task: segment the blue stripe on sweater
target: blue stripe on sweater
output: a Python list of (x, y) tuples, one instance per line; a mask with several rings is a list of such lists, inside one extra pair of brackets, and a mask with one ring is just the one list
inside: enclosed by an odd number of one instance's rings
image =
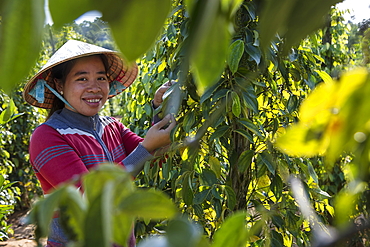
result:
[(41, 152), (39, 154), (34, 161), (35, 168), (38, 170), (39, 170), (48, 162), (52, 159), (59, 156), (69, 152), (73, 152), (74, 150), (68, 145), (56, 145), (58, 146), (54, 146), (47, 148)]
[(93, 155), (80, 156), (81, 160), (82, 160), (86, 167), (89, 166), (107, 161), (107, 160), (104, 154), (91, 154)]

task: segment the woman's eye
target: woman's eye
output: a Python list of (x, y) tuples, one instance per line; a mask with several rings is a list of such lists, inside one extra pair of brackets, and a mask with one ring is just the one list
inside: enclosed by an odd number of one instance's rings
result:
[(78, 78), (77, 81), (86, 81), (88, 79), (84, 78)]
[(98, 80), (103, 81), (107, 80), (107, 78), (105, 77), (101, 77), (99, 78), (98, 79)]

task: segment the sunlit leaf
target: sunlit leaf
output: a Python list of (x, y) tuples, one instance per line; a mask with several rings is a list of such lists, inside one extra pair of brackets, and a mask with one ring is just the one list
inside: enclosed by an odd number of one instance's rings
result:
[(320, 154), (324, 153), (330, 141), (322, 135), (324, 130), (319, 128), (311, 130), (309, 126), (302, 124), (297, 124), (292, 126), (287, 129), (285, 134), (279, 136), (275, 143), (278, 148), (289, 155), (299, 157), (305, 157), (303, 156), (311, 157)]
[(9, 102), (9, 103), (6, 109), (1, 112), (0, 117), (0, 124), (4, 124), (14, 118), (12, 117), (15, 113), (17, 109), (15, 105), (13, 100), (11, 98)]
[(350, 189), (341, 191), (336, 197), (334, 202), (335, 214), (336, 215), (335, 220), (337, 225), (341, 227), (347, 226), (350, 221), (350, 219), (354, 212), (358, 199), (358, 193), (361, 193), (364, 189), (366, 187), (364, 183), (359, 183), (353, 182), (355, 183), (351, 184)]
[(211, 156), (209, 158), (209, 163), (211, 168), (215, 173), (218, 179), (219, 178), (221, 177), (221, 165), (220, 161), (215, 157)]

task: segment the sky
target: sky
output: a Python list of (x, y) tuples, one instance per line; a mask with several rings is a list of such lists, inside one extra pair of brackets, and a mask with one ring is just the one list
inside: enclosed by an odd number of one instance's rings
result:
[[(355, 23), (358, 23), (365, 19), (370, 19), (370, 0), (346, 0), (343, 2), (338, 4), (338, 8), (342, 10), (348, 9), (352, 12), (349, 14), (345, 14), (345, 19), (350, 20)], [(356, 17), (353, 19), (350, 17), (352, 16)]]

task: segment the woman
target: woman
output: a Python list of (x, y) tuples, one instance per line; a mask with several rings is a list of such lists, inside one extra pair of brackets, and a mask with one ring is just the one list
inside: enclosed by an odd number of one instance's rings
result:
[[(153, 158), (152, 153), (157, 149), (170, 144), (170, 132), (175, 126), (175, 122), (172, 116), (168, 115), (149, 129), (144, 139), (136, 135), (114, 118), (97, 115), (109, 97), (113, 97), (128, 87), (135, 79), (137, 75), (137, 68), (136, 64), (129, 66), (122, 60), (116, 52), (78, 41), (70, 40), (65, 44), (53, 55), (45, 66), (26, 84), (23, 96), (28, 103), (35, 106), (50, 109), (49, 115), (46, 122), (36, 128), (32, 135), (30, 142), (30, 160), (45, 194), (49, 193), (60, 184), (84, 173), (103, 162), (109, 161), (121, 165), (135, 176), (141, 170), (145, 162)], [(64, 235), (56, 217), (52, 223), (47, 246), (65, 246), (68, 240)], [(163, 94), (170, 85), (166, 83), (157, 91), (152, 103), (155, 108), (161, 104)], [(132, 238), (130, 246), (135, 244)], [(80, 183), (75, 186), (80, 187)]]

